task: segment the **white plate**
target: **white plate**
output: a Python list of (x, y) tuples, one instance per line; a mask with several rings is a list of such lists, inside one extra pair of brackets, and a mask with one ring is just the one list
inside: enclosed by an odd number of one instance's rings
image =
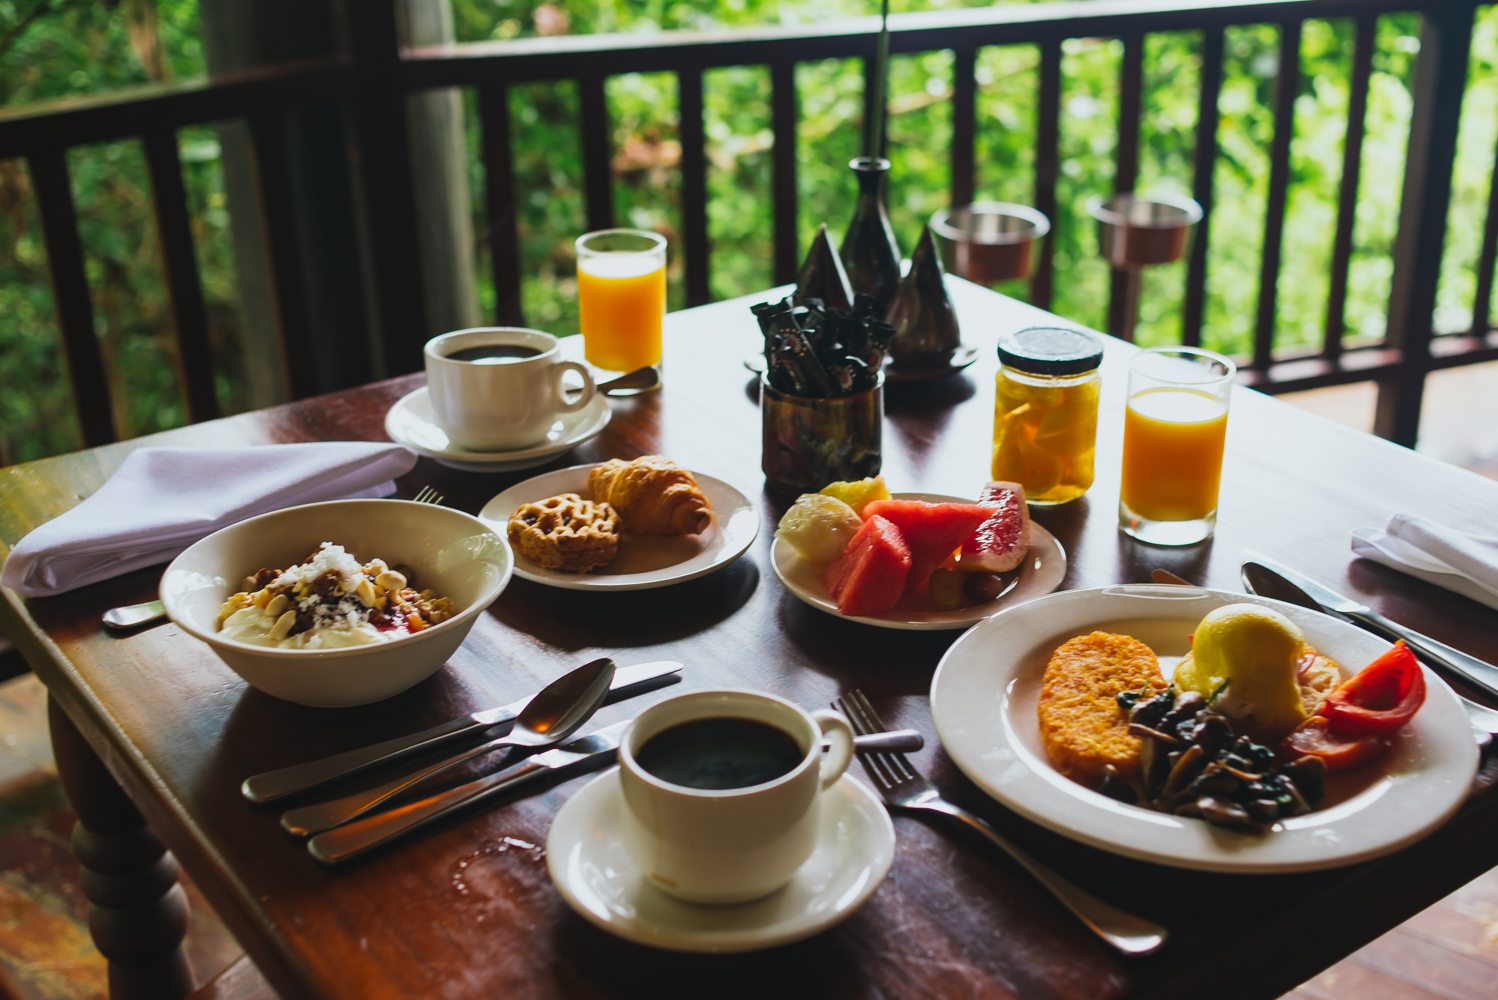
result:
[(576, 412), (561, 414), (551, 427), (544, 442), (525, 449), (490, 452), (469, 451), (452, 444), (444, 430), (434, 421), (427, 387), (422, 387), (398, 400), (386, 414), (385, 431), (393, 441), (449, 467), (464, 471), (493, 472), (517, 471), (537, 466), (597, 435), (606, 427), (613, 415), (604, 395), (597, 395), (584, 407)]
[[(772, 547), (772, 558), (777, 576), (791, 593), (813, 607), (846, 620), (888, 628), (912, 630), (937, 630), (966, 628), (1005, 609), (1049, 593), (1059, 586), (1066, 573), (1066, 555), (1059, 541), (1046, 529), (1032, 521), (1030, 551), (1014, 575), (1005, 574), (1010, 581), (1008, 589), (993, 601), (953, 611), (913, 611), (898, 605), (887, 615), (879, 618), (841, 615), (828, 593), (814, 564), (802, 558), (792, 545), (777, 538)], [(971, 500), (941, 495), (917, 493), (892, 494), (894, 499), (971, 504)]]
[(873, 894), (892, 866), (895, 844), (894, 828), (884, 806), (863, 783), (847, 774), (825, 794), (820, 820), (821, 832), (817, 848), (787, 886), (758, 901), (730, 906), (698, 906), (671, 898), (643, 880), (616, 837), (625, 805), (616, 767), (590, 782), (564, 804), (551, 825), (546, 847), (550, 876), (568, 905), (597, 927), (633, 942), (671, 950), (695, 952), (743, 952), (786, 944), (819, 933), (844, 919)]
[[(715, 477), (693, 470), (693, 475), (712, 508), (713, 522), (707, 530), (696, 536), (621, 535), (619, 554), (610, 565), (584, 574), (541, 568), (515, 552), (515, 575), (530, 581), (564, 589), (621, 591), (656, 588), (690, 580), (715, 571), (737, 559), (753, 542), (759, 530), (759, 515), (753, 503), (739, 489)], [(491, 499), (478, 516), (505, 537), (509, 516), (521, 505), (569, 492), (591, 499), (587, 475), (597, 465), (589, 464), (555, 470), (521, 482)]]
[(1096, 629), (1132, 635), (1154, 648), (1167, 675), (1189, 648), (1188, 635), (1206, 612), (1229, 603), (1251, 603), (1274, 608), (1298, 624), (1310, 644), (1351, 674), (1376, 658), (1389, 644), (1345, 622), (1292, 605), (1249, 595), (1184, 587), (1117, 586), (1058, 593), (1001, 613), (960, 637), (945, 654), (932, 681), (931, 706), (937, 733), (950, 756), (971, 779), (1000, 802), (1058, 833), (1109, 851), (1168, 866), (1237, 873), (1284, 873), (1338, 867), (1386, 854), (1414, 842), (1444, 822), (1467, 798), (1479, 756), (1466, 716), (1449, 687), (1426, 669), (1427, 702), (1379, 763), (1330, 778), (1320, 809), (1285, 821), (1261, 837), (1116, 802), (1060, 775), (1050, 764), (1038, 733), (1037, 704), (1041, 677), (1052, 652), (1063, 641)]

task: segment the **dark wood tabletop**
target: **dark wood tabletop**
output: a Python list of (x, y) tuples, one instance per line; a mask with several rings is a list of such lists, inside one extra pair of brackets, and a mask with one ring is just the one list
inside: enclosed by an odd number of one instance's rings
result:
[[(159, 566), (53, 598), (27, 601), (4, 591), (0, 620), (71, 720), (284, 998), (858, 997), (1068, 999), (1277, 997), (1498, 862), (1498, 791), (1480, 788), (1456, 817), (1421, 843), (1374, 862), (1301, 876), (1225, 876), (1153, 866), (1080, 845), (1013, 815), (962, 777), (934, 740), (927, 693), (937, 661), (960, 633), (888, 631), (843, 621), (802, 604), (775, 579), (768, 552), (780, 508), (761, 493), (758, 396), (741, 360), (759, 341), (747, 298), (668, 315), (662, 392), (610, 402), (614, 418), (603, 434), (559, 459), (557, 466), (654, 453), (730, 478), (762, 502), (763, 531), (746, 556), (714, 575), (663, 589), (613, 594), (555, 590), (515, 578), (443, 671), (397, 698), (357, 709), (309, 709), (250, 690), (204, 645), (171, 624), (119, 639), (100, 629), (105, 608), (154, 597)], [(1107, 949), (1012, 862), (944, 827), (898, 817), (894, 870), (865, 906), (833, 930), (791, 946), (739, 956), (680, 955), (617, 941), (569, 911), (535, 850), (492, 850), (505, 837), (542, 845), (552, 816), (585, 779), (468, 818), (347, 868), (325, 870), (277, 826), (278, 811), (249, 807), (236, 790), (247, 775), (406, 733), (471, 710), (510, 701), (599, 654), (625, 664), (669, 657), (687, 664), (679, 691), (722, 686), (764, 688), (815, 709), (848, 688), (862, 687), (889, 724), (923, 730), (929, 747), (915, 758), (942, 790), (1081, 887), (1170, 926), (1171, 943), (1156, 956), (1128, 960)], [(1235, 390), (1217, 532), (1212, 542), (1178, 551), (1135, 544), (1116, 529), (1125, 364), (1134, 347), (1108, 342), (1095, 485), (1082, 500), (1032, 514), (1058, 537), (1070, 558), (1064, 588), (1144, 581), (1156, 566), (1209, 586), (1238, 591), (1239, 549), (1252, 546), (1346, 591), (1394, 619), (1489, 660), (1498, 660), (1498, 611), (1350, 555), (1348, 530), (1410, 510), (1460, 529), (1491, 531), (1498, 508), (1498, 484), (1244, 389)], [(888, 387), (883, 474), (893, 489), (971, 496), (989, 476), (997, 334), (1054, 317), (953, 279), (965, 340), (980, 347), (980, 361), (954, 379)], [(94, 491), (132, 448), (147, 444), (216, 445), (345, 439), (382, 440), (386, 408), (423, 381), (413, 376), (0, 471), (0, 544), (6, 546)], [(479, 476), (422, 460), (400, 483), (402, 497), (430, 484), (467, 512), (537, 471)], [(628, 718), (650, 698), (604, 708), (600, 724)]]

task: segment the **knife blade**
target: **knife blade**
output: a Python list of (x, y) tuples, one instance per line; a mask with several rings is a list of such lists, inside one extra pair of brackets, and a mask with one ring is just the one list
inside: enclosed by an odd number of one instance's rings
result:
[(1297, 587), (1324, 609), (1340, 614), (1355, 624), (1389, 641), (1403, 639), (1410, 648), (1434, 667), (1449, 671), (1494, 697), (1498, 697), (1498, 667), (1391, 620), (1363, 605), (1274, 560), (1251, 549), (1243, 549), (1239, 556), (1244, 563), (1254, 563), (1277, 574)]
[[(1283, 601), (1325, 614), (1340, 621), (1357, 624), (1346, 616), (1323, 607), (1292, 582), (1265, 566), (1248, 560), (1242, 565), (1240, 573), (1245, 588), (1250, 593)], [(1453, 690), (1467, 716), (1479, 746), (1486, 746), (1498, 732), (1498, 712), (1480, 705)]]
[[(257, 804), (267, 803), (433, 750), (449, 743), (483, 733), (491, 737), (504, 736), (530, 700), (529, 696), (513, 703), (470, 714), (422, 731), (361, 748), (253, 776), (242, 782), (241, 791), (246, 799)], [(683, 664), (673, 661), (658, 661), (618, 668), (604, 703), (608, 705), (679, 680)]]
[[(352, 859), (387, 842), (436, 822), (458, 810), (502, 794), (544, 781), (557, 782), (612, 766), (624, 732), (633, 720), (625, 720), (535, 756), (518, 765), (423, 799), (316, 834), (307, 841), (308, 851), (316, 860), (329, 865)], [(923, 748), (925, 738), (916, 730), (897, 730), (854, 737), (854, 747), (857, 752), (912, 752)]]

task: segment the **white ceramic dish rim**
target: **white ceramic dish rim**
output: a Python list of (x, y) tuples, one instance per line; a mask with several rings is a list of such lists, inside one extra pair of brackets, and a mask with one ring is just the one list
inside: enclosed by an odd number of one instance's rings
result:
[[(873, 820), (879, 843), (860, 852), (864, 857), (872, 859), (873, 877), (868, 878), (855, 895), (837, 900), (839, 905), (822, 912), (822, 917), (767, 934), (757, 928), (727, 932), (713, 932), (691, 936), (655, 932), (652, 926), (615, 922), (599, 916), (575, 897), (569, 878), (560, 877), (555, 867), (564, 852), (556, 850), (549, 833), (547, 843), (547, 862), (552, 881), (571, 909), (600, 929), (633, 942), (672, 951), (725, 954), (760, 950), (800, 941), (836, 925), (861, 907), (882, 884), (892, 867), (896, 848), (896, 834), (890, 817), (881, 800), (860, 779), (845, 773), (834, 787), (837, 793), (844, 794), (851, 800), (847, 808), (856, 809)], [(565, 802), (552, 823), (552, 831), (566, 828), (557, 821), (573, 820), (568, 810), (600, 808), (595, 799), (616, 795), (622, 799), (617, 766), (596, 777)], [(755, 902), (738, 905), (753, 906)]]
[[(479, 452), (450, 446), (446, 449), (434, 449), (414, 440), (402, 432), (399, 420), (400, 413), (410, 413), (410, 419), (435, 424), (432, 420), (419, 417), (413, 409), (418, 397), (426, 397), (429, 391), (425, 385), (398, 399), (386, 413), (385, 431), (392, 440), (427, 457), (475, 465), (504, 464), (561, 453), (599, 434), (612, 419), (612, 411), (604, 394), (598, 394), (584, 407), (576, 412), (577, 426), (560, 440), (509, 451)], [(564, 420), (575, 414), (560, 414), (558, 419)]]
[[(716, 571), (738, 559), (750, 548), (759, 532), (760, 516), (757, 504), (732, 482), (698, 470), (690, 470), (712, 505), (723, 543), (715, 552), (703, 552), (681, 563), (642, 573), (610, 575), (573, 574), (526, 565), (518, 555), (513, 559), (515, 575), (532, 582), (561, 589), (621, 592), (656, 588), (689, 581)], [(600, 463), (587, 463), (553, 470), (523, 481), (498, 494), (487, 502), (478, 515), (491, 529), (503, 534), (511, 513), (521, 504), (567, 492), (586, 490), (588, 472)], [(719, 516), (720, 502), (712, 498), (713, 491), (730, 498), (749, 516), (742, 518), (730, 517), (727, 523)], [(750, 527), (731, 541), (727, 531), (729, 524), (741, 520)], [(539, 487), (533, 485), (556, 476), (557, 483)]]
[[(1346, 866), (1386, 854), (1415, 842), (1446, 821), (1465, 801), (1479, 756), (1465, 714), (1448, 686), (1427, 669), (1428, 700), (1412, 724), (1413, 733), (1397, 743), (1372, 785), (1339, 804), (1291, 821), (1292, 827), (1259, 837), (1213, 828), (1197, 820), (1173, 817), (1111, 800), (1066, 778), (1025, 747), (1013, 729), (1009, 704), (1019, 673), (1054, 632), (1082, 633), (1096, 625), (1129, 620), (1192, 618), (1227, 603), (1253, 603), (1274, 608), (1296, 621), (1316, 648), (1349, 670), (1372, 659), (1389, 644), (1351, 625), (1307, 609), (1256, 596), (1198, 588), (1139, 585), (1122, 585), (1058, 593), (1004, 611), (962, 635), (943, 657), (932, 680), (931, 707), (937, 735), (958, 767), (988, 794), (1025, 817), (1067, 837), (1115, 853), (1173, 867), (1236, 873), (1289, 873)], [(997, 701), (986, 706), (977, 692), (957, 689), (961, 673), (981, 663), (994, 674), (981, 685)], [(1159, 598), (1158, 615), (1128, 608), (1114, 614), (1099, 605), (1113, 598)], [(1420, 779), (1401, 779), (1400, 765), (1421, 765)], [(1079, 603), (1081, 612), (1069, 619), (1060, 616), (1067, 603)], [(986, 727), (974, 727), (975, 712), (985, 712)], [(1056, 623), (1046, 624), (1044, 616), (1053, 611)]]
[[(950, 612), (932, 612), (943, 617), (918, 619), (879, 618), (842, 615), (829, 597), (811, 591), (790, 577), (785, 567), (803, 560), (794, 547), (776, 537), (772, 543), (772, 563), (777, 577), (789, 592), (808, 605), (841, 620), (900, 630), (948, 630), (963, 629), (1016, 605), (1014, 598), (1019, 584), (993, 601)], [(1059, 540), (1045, 528), (1031, 520), (1031, 544), (1027, 559), (1035, 558), (1036, 549), (1042, 549), (1040, 558), (1047, 560), (1043, 572), (1055, 572), (1055, 582), (1038, 593), (1019, 602), (1036, 599), (1055, 590), (1066, 576), (1067, 556)], [(952, 496), (922, 493), (892, 493), (892, 499), (914, 500), (932, 503), (951, 503), (972, 504), (973, 500)], [(1054, 550), (1054, 558), (1047, 556), (1043, 549)]]
[[(385, 650), (394, 645), (418, 642), (453, 629), (481, 614), (507, 586), (513, 574), (516, 560), (507, 540), (481, 519), (454, 508), (435, 508), (473, 521), (479, 529), (494, 536), (507, 555), (506, 564), (491, 592), (484, 594), (455, 616), (416, 634), (387, 644), (353, 646), (328, 649), (288, 649), (254, 644), (225, 638), (218, 632), (208, 632), (198, 627), (185, 615), (178, 615), (174, 610), (175, 596), (163, 591), (161, 599), (170, 619), (189, 634), (213, 646), (220, 646), (258, 655), (288, 659), (336, 659), (354, 657), (376, 650)], [(301, 505), (270, 512), (224, 527), (196, 542), (172, 561), (163, 575), (164, 580), (191, 551), (223, 532), (284, 515), (289, 511), (340, 504), (380, 504), (399, 503), (422, 507), (435, 506), (384, 497), (380, 499), (340, 500)]]

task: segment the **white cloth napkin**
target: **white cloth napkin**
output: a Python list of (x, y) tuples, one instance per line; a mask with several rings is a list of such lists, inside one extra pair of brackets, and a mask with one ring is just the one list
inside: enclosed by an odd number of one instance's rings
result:
[(1399, 514), (1391, 518), (1385, 529), (1357, 528), (1352, 531), (1352, 548), (1354, 553), (1459, 593), (1498, 609), (1498, 538), (1473, 535), (1413, 515)]
[(232, 448), (142, 448), (131, 453), (101, 488), (74, 508), (28, 533), (13, 549), (0, 572), (0, 582), (28, 597), (50, 596), (171, 559), (198, 540), (223, 527), (260, 514), (297, 505), (330, 500), (388, 496), (395, 491), (394, 479), (413, 469), (418, 456), (397, 445), (366, 442), (321, 442)]

